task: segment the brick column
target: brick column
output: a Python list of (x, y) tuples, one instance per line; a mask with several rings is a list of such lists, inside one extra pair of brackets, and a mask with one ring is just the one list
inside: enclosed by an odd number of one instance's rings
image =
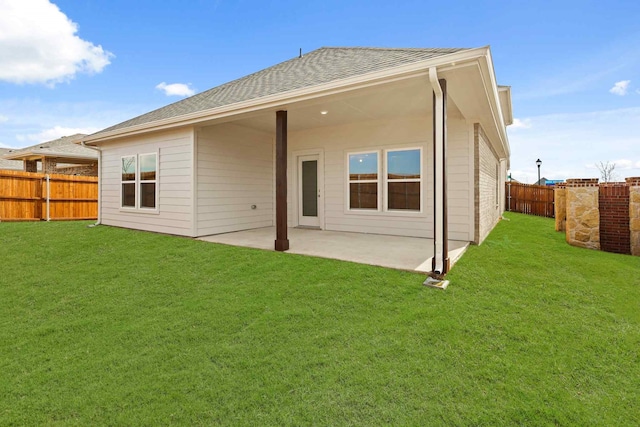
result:
[(626, 182), (629, 187), (629, 212), (630, 222), (629, 226), (630, 230), (630, 237), (631, 255), (640, 256), (640, 177), (631, 177), (626, 179)]
[(27, 172), (37, 172), (37, 160), (25, 160), (24, 163), (24, 171)]
[(57, 162), (53, 159), (48, 158), (44, 157), (42, 161), (42, 173), (49, 174), (53, 174), (57, 173)]
[(600, 249), (600, 234), (599, 225), (600, 221), (599, 206), (599, 193), (598, 178), (593, 179), (568, 179), (566, 182), (566, 239), (569, 244), (580, 247), (592, 249)]
[(554, 188), (554, 203), (555, 225), (555, 230), (563, 232), (566, 230), (566, 190), (564, 184), (557, 184)]

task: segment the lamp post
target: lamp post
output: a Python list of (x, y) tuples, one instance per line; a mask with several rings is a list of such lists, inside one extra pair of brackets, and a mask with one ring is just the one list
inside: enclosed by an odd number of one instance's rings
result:
[(538, 160), (537, 158), (536, 163), (538, 170), (538, 180), (537, 185), (541, 185), (540, 182), (540, 169), (542, 162), (539, 158)]

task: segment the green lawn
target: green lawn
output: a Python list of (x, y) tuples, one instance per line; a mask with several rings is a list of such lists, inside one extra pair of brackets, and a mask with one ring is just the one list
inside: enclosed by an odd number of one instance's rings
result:
[(89, 229), (86, 222), (0, 223), (0, 425), (514, 425), (640, 425), (640, 258), (579, 249), (566, 245), (563, 234), (554, 232), (553, 220), (510, 214), (480, 247), (471, 247), (449, 275), (451, 286), (445, 291), (423, 287), (421, 275), (343, 262), (224, 246), (187, 239), (101, 226)]

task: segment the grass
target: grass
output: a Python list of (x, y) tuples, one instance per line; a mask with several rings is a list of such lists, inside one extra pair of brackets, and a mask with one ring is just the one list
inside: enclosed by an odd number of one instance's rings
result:
[(496, 228), (482, 246), (470, 248), (448, 276), (452, 283), (446, 292), (422, 287), (422, 275), (337, 261), (218, 245), (180, 238), (107, 227), (88, 228), (80, 222), (0, 224), (0, 425), (530, 425), (640, 425), (640, 258), (568, 247), (549, 219), (512, 214)]

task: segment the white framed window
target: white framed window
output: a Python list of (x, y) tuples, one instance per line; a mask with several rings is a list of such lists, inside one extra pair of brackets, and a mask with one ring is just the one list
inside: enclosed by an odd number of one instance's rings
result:
[(379, 200), (380, 193), (379, 188), (380, 179), (379, 166), (380, 164), (378, 151), (368, 151), (370, 152), (347, 153), (348, 181), (348, 204), (349, 210), (360, 210), (379, 211), (380, 204)]
[(423, 213), (423, 156), (421, 147), (383, 149), (347, 153), (347, 194), (346, 198), (347, 212), (383, 212), (401, 215)]
[(157, 181), (158, 173), (158, 152), (134, 155), (130, 155), (121, 157), (121, 208), (126, 209), (146, 211), (157, 211), (158, 189)]
[(136, 208), (136, 179), (137, 159), (135, 155), (133, 156), (125, 156), (121, 158), (121, 208)]
[(402, 149), (391, 149), (385, 150), (385, 210), (390, 211), (405, 211), (422, 212), (422, 152), (421, 148), (404, 148)]
[(142, 209), (156, 209), (157, 197), (157, 153), (139, 154), (139, 207)]

